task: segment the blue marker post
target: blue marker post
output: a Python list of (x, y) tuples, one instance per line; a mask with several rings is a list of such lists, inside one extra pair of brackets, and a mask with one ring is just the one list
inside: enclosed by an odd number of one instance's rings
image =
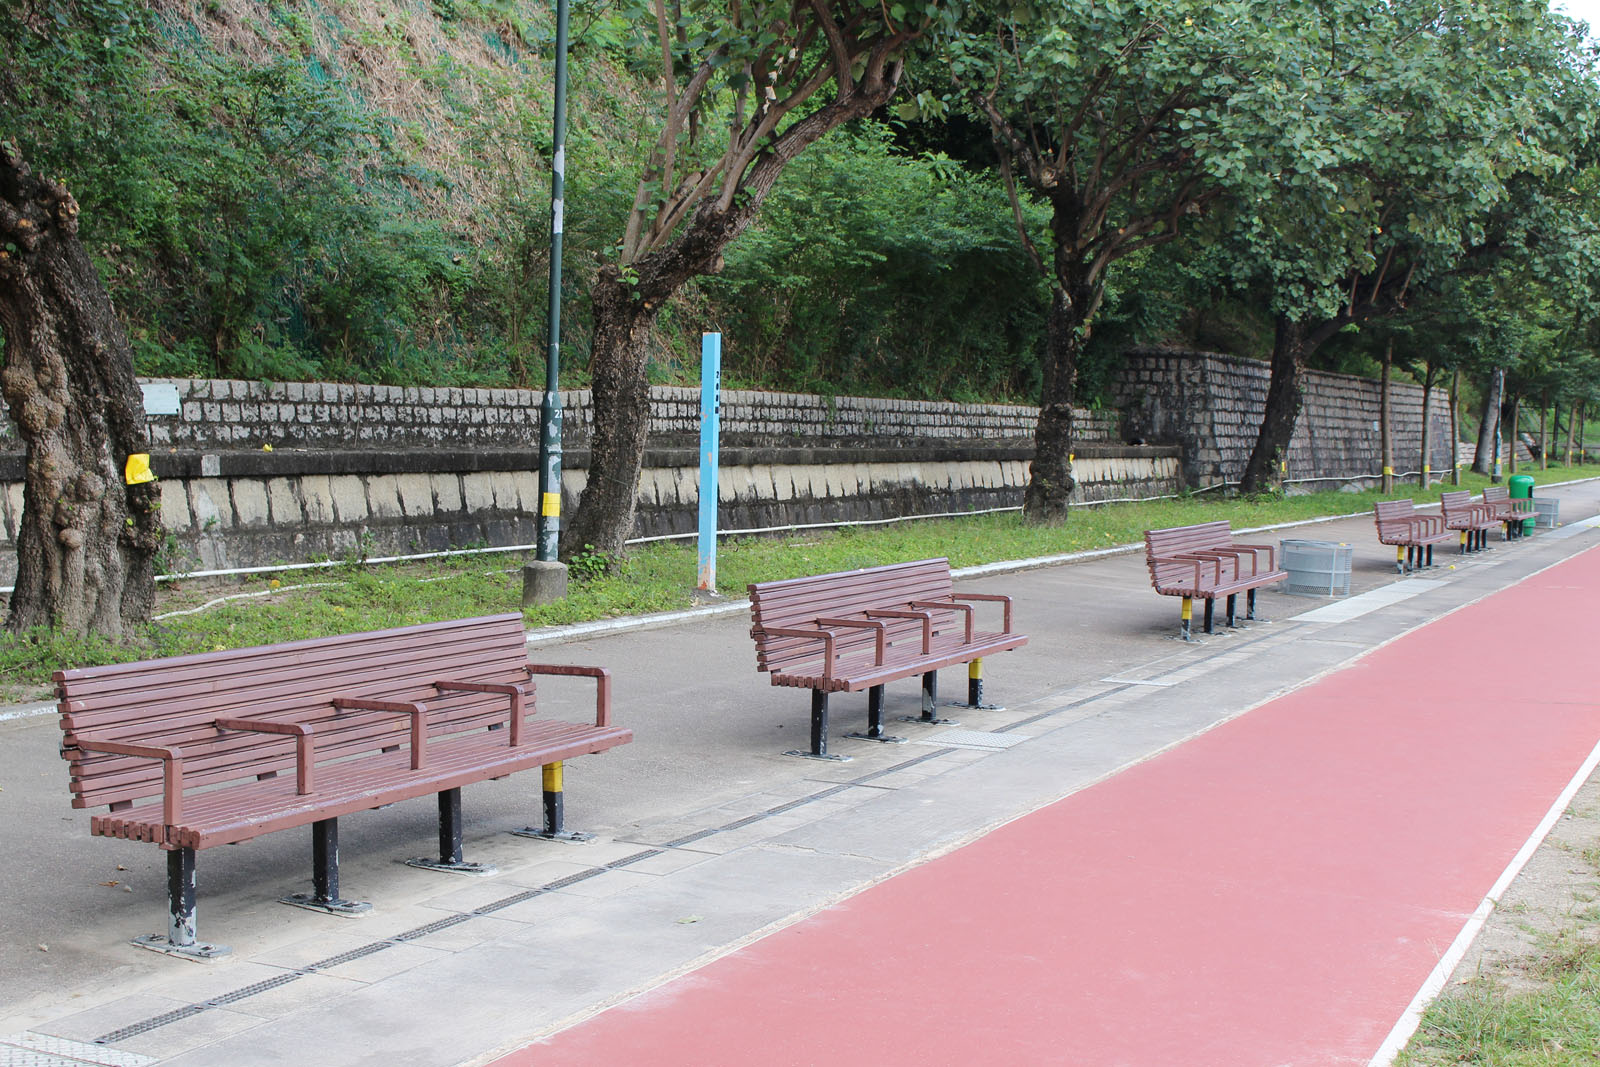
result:
[(701, 435), (699, 477), (699, 508), (698, 519), (699, 568), (697, 588), (712, 593), (716, 592), (716, 550), (720, 422), (721, 334), (707, 332), (702, 339), (702, 362)]

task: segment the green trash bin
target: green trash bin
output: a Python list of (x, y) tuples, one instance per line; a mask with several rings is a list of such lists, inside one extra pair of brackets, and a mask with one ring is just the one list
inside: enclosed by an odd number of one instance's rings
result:
[[(1531, 475), (1517, 474), (1508, 478), (1509, 497), (1513, 499), (1531, 499), (1535, 486), (1535, 480)], [(1523, 520), (1521, 534), (1527, 536), (1534, 532), (1537, 520), (1536, 516), (1530, 515), (1527, 519)]]

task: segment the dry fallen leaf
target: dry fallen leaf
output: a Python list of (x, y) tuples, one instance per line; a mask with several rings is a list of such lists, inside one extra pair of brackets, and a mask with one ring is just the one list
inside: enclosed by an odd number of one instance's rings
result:
[(99, 883), (99, 885), (107, 887), (115, 887), (120, 884), (118, 880), (111, 880), (103, 882)]

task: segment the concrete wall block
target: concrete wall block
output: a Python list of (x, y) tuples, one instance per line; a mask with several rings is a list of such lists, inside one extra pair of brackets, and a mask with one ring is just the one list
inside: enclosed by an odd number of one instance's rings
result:
[(795, 482), (796, 468), (789, 465), (777, 465), (771, 468), (771, 472), (773, 491), (773, 499), (781, 502), (793, 499), (796, 492)]
[(435, 513), (436, 508), (430, 476), (425, 474), (401, 474), (394, 477), (402, 510), (407, 517), (430, 516)]
[[(297, 492), (297, 479), (281, 478), (268, 479), (265, 487), (272, 525), (276, 527), (296, 527), (304, 524), (305, 516)], [(235, 496), (237, 502), (238, 496), (236, 488)]]
[[(186, 482), (181, 479), (163, 479), (158, 484), (160, 496), (160, 517), (162, 525), (173, 533), (193, 531), (195, 524), (190, 510)], [(19, 519), (22, 499), (21, 483), (16, 483), (15, 517)], [(12, 526), (14, 519), (8, 515), (5, 522), (8, 527)], [(9, 501), (10, 493), (6, 493), (4, 498)]]
[(530, 511), (535, 515), (539, 511), (536, 491), (530, 500), (525, 502), (521, 497), (518, 480), (515, 472), (496, 471), (490, 473), (490, 482), (496, 508), (503, 512)]
[(329, 486), (330, 496), (333, 502), (337, 521), (343, 524), (365, 522), (370, 515), (365, 486), (359, 476), (349, 475), (329, 476)]
[(193, 517), (195, 527), (202, 533), (217, 530), (230, 530), (234, 524), (233, 508), (228, 492), (227, 482), (219, 478), (202, 478), (189, 480), (189, 510)]
[(387, 474), (369, 476), (366, 480), (366, 490), (370, 517), (388, 519), (399, 518), (404, 514), (401, 506), (396, 476)]
[(307, 523), (318, 527), (331, 525), (337, 521), (332, 489), (329, 477), (322, 475), (306, 475), (299, 478), (299, 489), (301, 505)]
[(471, 472), (461, 475), (464, 510), (473, 515), (495, 511), (495, 498), (492, 484), (489, 474), (482, 472)]

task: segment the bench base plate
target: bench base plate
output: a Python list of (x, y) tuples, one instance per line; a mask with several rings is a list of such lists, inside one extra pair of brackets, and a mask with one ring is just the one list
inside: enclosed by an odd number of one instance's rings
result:
[(186, 945), (175, 944), (166, 935), (154, 934), (134, 938), (132, 943), (137, 946), (170, 955), (193, 959), (211, 959), (230, 954), (232, 949), (228, 946), (212, 943), (198, 942)]
[(566, 830), (552, 831), (539, 828), (530, 827), (522, 829), (509, 831), (513, 835), (542, 840), (570, 843), (587, 843), (596, 840), (596, 834), (589, 832)]
[(928, 725), (946, 725), (953, 726), (960, 725), (959, 721), (951, 719), (928, 716), (907, 716), (898, 716), (899, 721), (917, 723)]
[(278, 898), (281, 903), (338, 916), (349, 917), (361, 915), (371, 911), (372, 907), (370, 902), (355, 901), (343, 899), (321, 900), (311, 894), (297, 893)]
[(804, 750), (787, 750), (785, 755), (832, 762), (849, 762), (852, 757), (826, 753), (821, 754)]
[(904, 744), (908, 742), (907, 738), (883, 734), (874, 737), (871, 733), (857, 732), (851, 732), (844, 735), (849, 738), (883, 743), (898, 744)]
[(481, 877), (496, 875), (499, 869), (493, 865), (464, 861), (450, 862), (423, 857), (404, 860), (407, 865), (427, 870)]
[(944, 704), (945, 707), (968, 710), (1001, 711), (1006, 710), (1006, 706), (986, 703), (979, 703), (975, 704), (958, 701), (949, 701)]

